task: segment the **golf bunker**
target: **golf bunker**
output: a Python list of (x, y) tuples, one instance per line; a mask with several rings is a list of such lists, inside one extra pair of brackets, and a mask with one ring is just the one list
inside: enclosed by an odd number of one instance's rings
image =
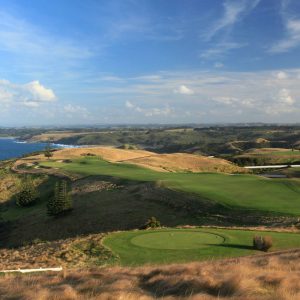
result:
[(171, 230), (169, 231), (155, 232), (151, 232), (138, 235), (134, 237), (130, 240), (130, 243), (136, 246), (144, 248), (172, 250), (173, 249), (177, 250), (190, 249), (199, 249), (207, 247), (214, 245), (222, 244), (225, 239), (220, 235), (212, 233), (207, 232), (191, 231), (187, 231)]

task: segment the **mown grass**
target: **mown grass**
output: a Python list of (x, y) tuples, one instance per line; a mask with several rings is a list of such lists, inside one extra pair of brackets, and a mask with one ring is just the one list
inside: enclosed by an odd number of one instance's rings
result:
[(217, 202), (229, 207), (248, 209), (270, 212), (275, 214), (300, 215), (300, 186), (299, 181), (290, 179), (270, 179), (260, 177), (253, 175), (233, 175), (210, 173), (175, 173), (159, 172), (129, 164), (112, 163), (96, 158), (84, 158), (75, 160), (71, 163), (65, 163), (50, 161), (40, 163), (44, 166), (59, 168), (69, 172), (84, 175), (106, 175), (130, 180), (159, 182), (163, 185), (169, 188), (195, 194), (212, 201)]
[[(295, 233), (286, 233), (243, 230), (209, 229), (200, 228), (198, 229), (167, 229), (143, 231), (131, 231), (114, 233), (105, 238), (103, 242), (105, 246), (109, 247), (114, 253), (120, 257), (120, 264), (125, 266), (149, 264), (165, 264), (170, 263), (198, 261), (212, 259), (241, 256), (262, 253), (253, 249), (252, 244), (252, 239), (254, 235), (266, 235), (271, 236), (274, 242), (272, 250), (295, 248), (300, 246), (300, 241), (299, 234)], [(180, 233), (188, 233), (188, 239), (198, 238), (192, 236), (191, 232), (211, 233), (219, 237), (223, 237), (224, 241), (219, 244), (211, 243), (211, 238), (204, 237), (198, 241), (194, 241), (195, 245), (199, 241), (199, 248), (180, 249), (182, 245), (178, 238), (179, 249), (163, 249), (168, 247), (168, 242), (165, 237), (166, 233), (173, 234)], [(156, 242), (156, 246), (160, 243), (162, 249), (149, 248), (147, 234), (151, 238), (151, 233), (156, 233), (156, 237), (159, 242)], [(144, 241), (144, 247), (141, 242), (139, 243), (134, 242), (140, 236)], [(182, 234), (183, 241), (187, 241)]]

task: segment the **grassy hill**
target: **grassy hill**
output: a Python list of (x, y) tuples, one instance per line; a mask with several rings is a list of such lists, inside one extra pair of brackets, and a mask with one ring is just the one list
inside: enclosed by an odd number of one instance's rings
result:
[[(52, 161), (63, 162), (66, 160), (70, 160), (85, 157), (97, 157), (110, 162), (117, 162), (137, 165), (163, 172), (211, 172), (234, 173), (246, 173), (247, 171), (243, 168), (239, 167), (231, 162), (224, 159), (184, 153), (162, 154), (158, 154), (153, 152), (142, 150), (137, 150), (121, 149), (110, 147), (86, 147), (82, 148), (67, 148), (55, 151), (53, 153)], [(45, 159), (44, 154), (27, 157), (23, 159), (19, 159), (15, 164), (15, 166), (23, 164), (31, 166)]]
[(231, 175), (211, 173), (206, 174), (196, 173), (175, 173), (159, 172), (129, 164), (111, 163), (94, 157), (74, 160), (70, 163), (47, 161), (40, 164), (43, 166), (60, 169), (83, 176), (94, 175), (103, 175), (121, 178), (135, 181), (158, 182), (162, 185), (171, 189), (197, 195), (203, 198), (229, 207), (249, 209), (283, 214), (300, 215), (300, 186), (299, 181), (288, 179), (279, 179), (273, 180), (251, 175)]

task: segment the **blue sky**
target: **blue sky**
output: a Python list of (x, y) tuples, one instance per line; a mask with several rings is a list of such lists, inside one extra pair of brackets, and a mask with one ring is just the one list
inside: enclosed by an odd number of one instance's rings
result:
[(294, 0), (89, 0), (82, 1), (75, 0), (0, 0), (0, 111), (1, 125), (56, 125), (89, 124), (142, 123), (204, 123), (227, 122), (299, 122), (300, 106), (300, 1)]

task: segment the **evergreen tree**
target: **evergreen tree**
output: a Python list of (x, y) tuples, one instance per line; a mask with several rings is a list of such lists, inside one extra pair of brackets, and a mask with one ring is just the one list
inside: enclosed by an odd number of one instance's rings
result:
[(72, 210), (72, 200), (71, 196), (68, 192), (68, 188), (67, 181), (63, 180), (64, 181), (56, 182), (54, 190), (54, 197), (49, 199), (47, 207), (49, 216), (50, 215), (59, 215), (67, 212), (71, 210)]

